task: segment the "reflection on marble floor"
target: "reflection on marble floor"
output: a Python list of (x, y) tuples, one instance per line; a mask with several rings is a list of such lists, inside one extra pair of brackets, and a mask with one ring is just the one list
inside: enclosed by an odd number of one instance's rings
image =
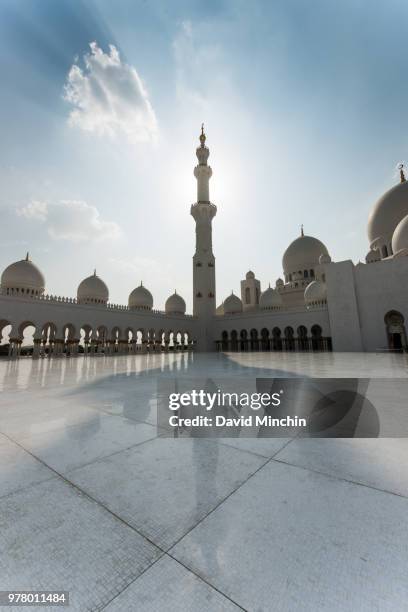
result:
[[(44, 360), (0, 361), (0, 591), (12, 588), (70, 590), (71, 610), (190, 611), (246, 610), (257, 611), (407, 610), (408, 534), (404, 526), (408, 517), (407, 439), (274, 439), (171, 440), (156, 436), (156, 377), (223, 377), (234, 378), (280, 376), (397, 378), (408, 379), (408, 357), (395, 354), (217, 354), (164, 354)], [(406, 396), (396, 386), (392, 397), (381, 395), (381, 380), (371, 380), (368, 394), (385, 404), (393, 402), (400, 412), (408, 409)]]

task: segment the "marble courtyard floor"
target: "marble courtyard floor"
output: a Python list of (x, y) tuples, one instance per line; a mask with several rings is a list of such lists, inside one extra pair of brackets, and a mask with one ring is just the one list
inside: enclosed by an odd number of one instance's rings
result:
[(0, 589), (69, 590), (72, 610), (204, 612), (233, 611), (403, 611), (408, 607), (408, 444), (406, 439), (297, 439), (273, 438), (173, 439), (158, 437), (156, 427), (156, 382), (158, 377), (221, 376), (239, 379), (262, 376), (367, 377), (372, 379), (366, 394), (386, 409), (389, 403), (402, 413), (408, 409), (405, 389), (396, 382), (392, 394), (382, 392), (384, 378), (407, 379), (408, 356), (388, 354), (323, 354), (277, 353), (213, 354), (164, 353), (147, 355), (0, 361)]

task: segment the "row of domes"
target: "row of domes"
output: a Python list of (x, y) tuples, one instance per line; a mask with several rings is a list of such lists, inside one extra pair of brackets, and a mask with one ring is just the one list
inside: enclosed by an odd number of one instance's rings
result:
[[(370, 246), (370, 250), (365, 260), (368, 263), (394, 255), (408, 255), (408, 185), (402, 165), (400, 165), (400, 182), (387, 191), (375, 204), (369, 216), (367, 231)], [(285, 276), (296, 275), (297, 271), (311, 269), (319, 262), (319, 256), (330, 257), (326, 247), (320, 240), (311, 236), (305, 236), (302, 229), (301, 236), (292, 242), (286, 250), (283, 256), (282, 265)]]
[[(28, 252), (26, 258), (9, 265), (1, 275), (1, 289), (7, 293), (17, 293), (23, 295), (43, 295), (45, 288), (45, 279), (39, 268), (30, 260)], [(77, 291), (77, 302), (84, 304), (107, 304), (109, 297), (109, 290), (104, 281), (95, 273), (84, 279), (79, 285)], [(128, 305), (130, 309), (141, 310), (153, 310), (153, 297), (149, 290), (141, 284), (129, 294)], [(175, 292), (166, 300), (165, 309), (166, 314), (186, 314), (186, 305), (184, 299)]]
[[(79, 303), (102, 303), (106, 304), (109, 298), (109, 294), (108, 289), (104, 281), (97, 276), (95, 271), (93, 275), (83, 280), (78, 287), (77, 298)], [(130, 293), (128, 300), (128, 305), (131, 310), (152, 310), (153, 306), (153, 297), (150, 291), (142, 283)], [(166, 314), (185, 314), (186, 310), (186, 304), (183, 298), (176, 291), (166, 300), (165, 307)]]
[[(331, 260), (326, 247), (320, 240), (311, 236), (304, 235), (302, 227), (301, 236), (297, 238), (289, 245), (284, 254), (282, 263), (286, 280), (295, 281), (306, 271), (314, 273), (315, 268), (320, 264), (330, 262)], [(41, 272), (29, 258), (28, 253), (25, 259), (14, 263), (7, 267), (2, 274), (1, 285), (3, 289), (18, 290), (23, 293), (43, 294), (45, 286), (45, 279)], [(79, 284), (77, 291), (77, 299), (79, 303), (98, 304), (106, 304), (109, 299), (109, 290), (104, 281), (95, 273), (86, 278)], [(141, 284), (129, 294), (128, 305), (131, 309), (149, 310), (153, 309), (153, 297), (149, 290)], [(260, 308), (265, 310), (277, 308), (282, 305), (282, 299), (278, 290), (285, 284), (281, 278), (276, 281), (276, 289), (270, 288), (263, 292), (260, 298)], [(165, 311), (167, 312), (184, 314), (186, 310), (185, 300), (175, 292), (166, 302)], [(242, 304), (240, 298), (232, 294), (224, 302), (224, 313), (242, 312)], [(250, 270), (247, 274), (247, 279), (256, 276)]]
[[(306, 287), (304, 291), (304, 298), (306, 305), (320, 304), (325, 302), (327, 298), (327, 292), (326, 283), (322, 280), (312, 280)], [(277, 288), (272, 288), (269, 286), (261, 295), (259, 301), (259, 309), (263, 311), (268, 310), (275, 310), (280, 309), (283, 305), (282, 297)], [(228, 315), (235, 314), (243, 312), (243, 304), (241, 299), (232, 292), (223, 303), (223, 314)]]
[[(400, 167), (401, 182), (390, 189), (377, 201), (370, 214), (368, 224), (368, 236), (370, 243), (370, 250), (366, 257), (366, 263), (374, 262), (392, 255), (397, 256), (408, 255), (408, 184), (402, 167)], [(286, 284), (313, 277), (306, 287), (304, 293), (304, 299), (307, 305), (320, 303), (326, 301), (326, 283), (321, 279), (314, 278), (315, 269), (318, 265), (330, 263), (331, 259), (326, 246), (319, 240), (311, 236), (305, 236), (302, 227), (301, 235), (290, 244), (283, 256), (282, 263)], [(280, 308), (282, 304), (282, 298), (278, 289), (285, 284), (282, 279), (278, 279), (275, 289), (269, 288), (261, 294), (259, 301), (259, 309), (266, 310)], [(243, 311), (243, 305), (241, 299), (232, 293), (223, 303), (224, 314), (232, 314)], [(247, 279), (254, 278), (253, 272), (248, 272)]]
[[(371, 249), (366, 258), (367, 264), (390, 255), (408, 255), (408, 183), (405, 179), (404, 170), (400, 168), (401, 182), (385, 193), (377, 202), (370, 215), (368, 225), (368, 235)], [(290, 244), (284, 253), (282, 263), (286, 283), (310, 278), (311, 282), (307, 286), (304, 293), (306, 304), (325, 300), (325, 282), (315, 279), (315, 267), (331, 261), (327, 248), (319, 239), (304, 235), (302, 227), (301, 235)], [(1, 279), (2, 291), (24, 294), (41, 295), (45, 289), (45, 280), (43, 274), (31, 261), (27, 253), (26, 258), (10, 265), (4, 270)], [(106, 304), (109, 298), (108, 286), (95, 273), (81, 282), (77, 291), (78, 302)], [(152, 310), (153, 306), (153, 296), (142, 284), (131, 292), (128, 303), (130, 309)], [(269, 288), (260, 295), (259, 307), (264, 310), (278, 308), (283, 304), (279, 289), (285, 284), (282, 279), (278, 279), (275, 289)], [(167, 313), (177, 313), (184, 314), (186, 309), (185, 300), (175, 292), (166, 302), (165, 309)], [(224, 301), (224, 314), (231, 314), (235, 312), (242, 312), (242, 303), (239, 297), (232, 294)], [(254, 278), (254, 273), (249, 271), (246, 278)]]
[[(284, 253), (282, 263), (287, 283), (298, 285), (296, 281), (310, 279), (304, 291), (304, 300), (307, 305), (318, 304), (326, 301), (326, 283), (321, 279), (316, 278), (318, 267), (331, 262), (331, 258), (325, 245), (316, 238), (304, 235), (302, 227), (301, 235), (292, 242)], [(275, 289), (270, 286), (259, 296), (259, 310), (274, 310), (279, 309), (283, 306), (283, 302), (280, 290), (284, 287), (285, 283), (282, 278), (277, 278)], [(243, 304), (241, 299), (232, 292), (222, 304), (222, 313), (227, 314), (233, 314), (243, 312)], [(255, 275), (251, 270), (246, 273), (246, 280), (254, 279)]]

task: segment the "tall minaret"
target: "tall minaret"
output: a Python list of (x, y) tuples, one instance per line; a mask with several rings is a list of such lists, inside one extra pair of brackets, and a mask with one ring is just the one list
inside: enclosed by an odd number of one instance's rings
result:
[[(207, 328), (207, 320), (215, 314), (215, 258), (212, 251), (212, 220), (217, 211), (216, 206), (210, 202), (209, 193), (209, 180), (212, 175), (212, 169), (207, 163), (209, 155), (209, 149), (205, 146), (206, 138), (202, 124), (200, 139), (200, 146), (195, 150), (199, 163), (194, 169), (194, 174), (197, 180), (197, 202), (191, 206), (191, 213), (196, 223), (196, 248), (193, 260), (193, 314), (201, 318), (204, 332)], [(207, 350), (212, 350), (213, 347), (207, 346)], [(206, 344), (211, 341), (207, 339)]]

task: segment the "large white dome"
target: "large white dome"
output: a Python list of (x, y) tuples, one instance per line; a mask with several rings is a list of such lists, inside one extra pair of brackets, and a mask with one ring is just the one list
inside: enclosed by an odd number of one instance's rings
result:
[(7, 292), (10, 291), (35, 295), (39, 295), (43, 293), (45, 288), (45, 279), (42, 273), (39, 269), (29, 258), (29, 254), (27, 253), (26, 258), (11, 264), (3, 271), (1, 278), (1, 288)]
[(270, 287), (264, 291), (260, 296), (259, 305), (261, 310), (268, 310), (280, 308), (282, 305), (282, 299), (280, 294), (277, 290), (272, 288)]
[(186, 310), (186, 304), (183, 298), (175, 292), (175, 293), (170, 296), (166, 301), (165, 306), (165, 310), (166, 314), (185, 314)]
[(227, 297), (225, 301), (224, 302), (224, 312), (226, 315), (229, 314), (233, 314), (242, 312), (243, 308), (242, 302), (240, 298), (232, 293), (231, 294), (231, 295)]
[(373, 208), (369, 217), (367, 231), (370, 244), (370, 248), (379, 248), (391, 244), (393, 233), (399, 223), (408, 213), (408, 182), (404, 181), (394, 186), (379, 199)]
[(86, 278), (79, 284), (77, 291), (77, 299), (78, 303), (95, 303), (106, 304), (109, 298), (109, 291), (107, 286), (102, 279), (97, 276), (95, 271), (93, 275)]
[(307, 305), (315, 304), (319, 304), (325, 302), (327, 298), (326, 284), (319, 280), (315, 280), (308, 284), (305, 290), (304, 294), (304, 298)]
[(395, 255), (402, 252), (402, 251), (407, 252), (408, 250), (408, 213), (399, 223), (396, 228), (393, 235), (392, 240), (392, 248)]
[(302, 234), (302, 235), (293, 241), (286, 250), (283, 256), (282, 264), (284, 273), (286, 275), (302, 272), (305, 270), (309, 271), (319, 264), (319, 259), (321, 255), (328, 256), (329, 254), (326, 247), (321, 241), (316, 238)]
[(128, 305), (130, 309), (134, 309), (151, 310), (153, 307), (153, 298), (151, 293), (142, 284), (130, 293), (128, 301)]

